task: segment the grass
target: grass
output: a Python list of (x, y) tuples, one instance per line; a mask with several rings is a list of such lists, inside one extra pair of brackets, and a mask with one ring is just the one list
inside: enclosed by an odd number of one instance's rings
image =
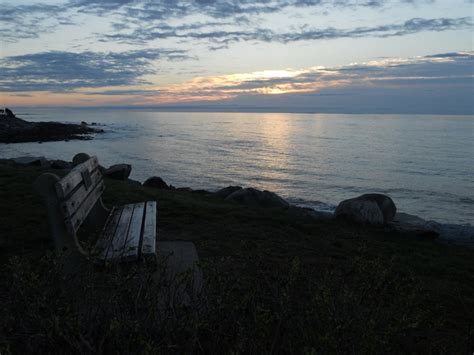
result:
[[(170, 315), (168, 310), (158, 309), (157, 295), (166, 293), (167, 286), (151, 277), (148, 270), (134, 271), (134, 287), (126, 287), (129, 274), (88, 272), (72, 281), (55, 268), (57, 258), (48, 254), (52, 247), (47, 219), (38, 196), (32, 188), (32, 182), (42, 171), (38, 168), (0, 165), (0, 247), (2, 278), (0, 301), (4, 306), (0, 319), (2, 353), (28, 351), (53, 352), (162, 352), (349, 353), (409, 352), (467, 353), (474, 348), (474, 251), (413, 238), (379, 228), (363, 227), (337, 221), (319, 221), (287, 212), (246, 207), (209, 196), (183, 191), (156, 190), (108, 179), (103, 199), (108, 206), (147, 200), (158, 200), (157, 238), (164, 240), (189, 240), (195, 243), (202, 263), (206, 284), (205, 305), (176, 310)], [(143, 308), (130, 308), (138, 299)]]

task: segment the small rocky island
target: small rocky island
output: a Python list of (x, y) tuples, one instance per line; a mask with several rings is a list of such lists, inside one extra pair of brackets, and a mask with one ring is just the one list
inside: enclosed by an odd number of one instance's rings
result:
[(6, 108), (0, 111), (0, 143), (44, 142), (48, 141), (77, 140), (88, 140), (93, 138), (91, 134), (100, 133), (104, 130), (91, 127), (83, 121), (81, 124), (68, 124), (56, 122), (30, 122), (17, 117), (10, 109)]

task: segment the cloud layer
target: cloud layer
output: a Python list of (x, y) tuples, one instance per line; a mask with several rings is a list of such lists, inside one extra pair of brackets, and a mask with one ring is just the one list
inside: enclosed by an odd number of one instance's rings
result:
[[(103, 41), (115, 41), (139, 45), (158, 39), (181, 39), (207, 41), (211, 43), (213, 49), (222, 48), (233, 42), (246, 41), (254, 41), (288, 43), (297, 41), (361, 37), (368, 36), (383, 37), (400, 36), (425, 31), (440, 31), (464, 29), (473, 25), (470, 17), (452, 18), (412, 18), (402, 22), (373, 26), (350, 28), (317, 27), (304, 24), (298, 29), (290, 29), (286, 31), (278, 31), (259, 25), (263, 21), (259, 16), (278, 14), (292, 10), (302, 9), (337, 12), (341, 9), (352, 8), (363, 8), (382, 9), (392, 4), (387, 0), (340, 0), (336, 1), (318, 0), (201, 0), (188, 1), (178, 0), (173, 1), (131, 0), (70, 0), (59, 5), (38, 4), (28, 5), (20, 5), (4, 4), (0, 16), (0, 34), (5, 41), (15, 41), (19, 39), (37, 38), (43, 33), (50, 33), (64, 26), (74, 25), (78, 14), (105, 17), (109, 21), (112, 31), (96, 34)], [(401, 3), (417, 5), (431, 2), (426, 0), (402, 0)], [(163, 21), (182, 20), (187, 19), (184, 24), (171, 24)], [(196, 16), (200, 16), (205, 20), (195, 20)]]
[(144, 75), (155, 73), (157, 69), (153, 66), (153, 62), (160, 59), (169, 60), (181, 60), (188, 57), (185, 51), (181, 50), (159, 49), (147, 49), (122, 52), (101, 53), (88, 51), (77, 53), (71, 52), (53, 51), (6, 57), (0, 60), (0, 64), (2, 68), (2, 74), (0, 78), (0, 91), (11, 92), (45, 91), (56, 92), (70, 91), (82, 88), (150, 84), (143, 79)]
[(455, 89), (461, 87), (469, 92), (473, 82), (474, 52), (464, 52), (443, 54), (432, 56), (403, 59), (386, 59), (359, 64), (331, 68), (325, 67), (316, 67), (298, 70), (283, 70), (245, 73), (208, 77), (199, 77), (182, 84), (166, 88), (161, 88), (157, 96), (166, 97), (169, 102), (174, 95), (178, 103), (180, 97), (206, 97), (210, 100), (223, 100), (246, 95), (273, 95), (311, 93), (323, 94), (327, 91), (334, 94), (334, 89), (347, 89), (355, 86), (360, 90), (372, 88), (398, 89), (405, 90), (429, 88), (434, 84), (444, 89), (450, 88)]
[(410, 56), (418, 54), (465, 50), (466, 39), (473, 27), (472, 16), (465, 16), (464, 7), (454, 9), (446, 2), (440, 5), (430, 0), (335, 0), (65, 0), (47, 4), (36, 3), (16, 5), (13, 0), (5, 0), (0, 15), (0, 35), (4, 44), (2, 48), (0, 86), (3, 98), (41, 102), (40, 95), (73, 104), (79, 102), (106, 103), (122, 102), (137, 105), (215, 105), (260, 106), (266, 103), (271, 106), (309, 107), (360, 95), (395, 97), (409, 93), (414, 97), (451, 97), (456, 93), (461, 98), (473, 92), (472, 52), (457, 52), (405, 59), (386, 59), (354, 65), (320, 67), (321, 63), (348, 63), (388, 55)]
[[(146, 82), (142, 76), (155, 72), (150, 61), (187, 55), (181, 52), (148, 50), (119, 53), (72, 53), (50, 52), (7, 58), (8, 69), (0, 86), (0, 90), (12, 95), (48, 91), (55, 93), (66, 92), (92, 102), (131, 104), (144, 106), (204, 109), (269, 110), (311, 112), (398, 112), (403, 109), (407, 112), (442, 113), (474, 113), (474, 106), (471, 99), (473, 80), (474, 52), (446, 53), (422, 57), (386, 59), (337, 67), (314, 67), (295, 70), (271, 70), (195, 78), (180, 84), (156, 86)], [(63, 70), (65, 63), (69, 63), (69, 70)]]
[(72, 18), (66, 12), (67, 8), (64, 6), (43, 4), (23, 5), (2, 4), (0, 15), (0, 37), (4, 41), (14, 41), (27, 38), (38, 38), (41, 33), (52, 32), (59, 26), (73, 25)]
[[(370, 27), (359, 27), (351, 29), (325, 28), (305, 28), (288, 32), (276, 32), (267, 28), (257, 28), (249, 30), (221, 30), (201, 31), (202, 28), (214, 26), (214, 23), (201, 23), (184, 26), (171, 26), (167, 24), (161, 24), (148, 27), (143, 25), (130, 33), (119, 33), (103, 35), (101, 40), (110, 40), (133, 44), (140, 44), (159, 39), (180, 39), (208, 41), (214, 44), (213, 49), (222, 48), (232, 43), (251, 41), (288, 43), (302, 41), (324, 40), (346, 38), (377, 37), (383, 38), (401, 36), (427, 31), (439, 31), (466, 29), (472, 27), (472, 20), (468, 17), (460, 18), (437, 18), (433, 19), (413, 18), (404, 22)], [(216, 24), (222, 26), (222, 23)]]

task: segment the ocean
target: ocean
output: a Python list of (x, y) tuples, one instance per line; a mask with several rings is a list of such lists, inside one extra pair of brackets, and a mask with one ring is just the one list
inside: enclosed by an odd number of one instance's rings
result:
[(18, 117), (33, 121), (95, 122), (107, 132), (89, 141), (52, 142), (42, 143), (0, 144), (0, 158), (9, 158), (28, 155), (69, 160), (78, 152), (97, 155), (101, 164), (105, 166), (120, 163), (132, 164), (131, 178), (142, 181), (151, 176), (159, 176), (174, 186), (213, 190), (232, 185), (265, 189), (275, 192), (294, 204), (324, 211), (332, 211), (341, 200), (354, 197), (364, 193), (382, 193), (390, 196), (400, 211), (443, 223), (458, 224), (474, 224), (474, 116), (341, 114), (161, 112), (143, 110), (15, 108)]

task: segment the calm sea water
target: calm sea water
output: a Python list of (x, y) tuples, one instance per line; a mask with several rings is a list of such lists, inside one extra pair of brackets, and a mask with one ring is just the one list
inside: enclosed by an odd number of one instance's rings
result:
[(12, 144), (0, 144), (0, 157), (35, 155), (70, 160), (75, 153), (82, 152), (97, 155), (104, 166), (119, 163), (130, 163), (133, 167), (131, 178), (142, 181), (156, 174), (177, 187), (216, 189), (230, 185), (251, 186), (276, 192), (293, 203), (321, 210), (332, 210), (340, 200), (371, 192), (385, 193), (392, 197), (400, 211), (447, 223), (474, 224), (474, 116), (394, 115), (293, 114), (283, 113), (178, 113), (119, 110), (17, 109), (18, 116), (32, 121), (49, 120), (68, 122), (96, 122), (104, 125), (105, 133), (90, 141)]

